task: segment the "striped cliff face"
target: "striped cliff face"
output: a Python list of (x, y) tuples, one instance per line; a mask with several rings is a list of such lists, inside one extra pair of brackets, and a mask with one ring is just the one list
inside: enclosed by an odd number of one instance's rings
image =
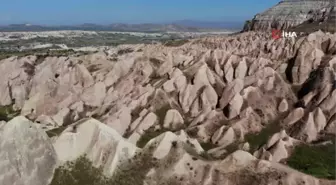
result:
[(244, 31), (253, 30), (269, 30), (273, 28), (276, 29), (285, 29), (292, 28), (304, 23), (308, 22), (308, 23), (325, 21), (333, 19), (334, 15), (334, 11), (335, 1), (327, 0), (310, 0), (306, 1), (300, 0), (285, 0), (280, 2), (276, 5), (261, 13), (256, 15), (253, 20), (248, 22), (245, 26)]
[(321, 30), (334, 33), (336, 30), (336, 18), (335, 1), (330, 1), (329, 5), (312, 14), (312, 16), (307, 20), (291, 29), (293, 31), (303, 32), (310, 33), (316, 31)]

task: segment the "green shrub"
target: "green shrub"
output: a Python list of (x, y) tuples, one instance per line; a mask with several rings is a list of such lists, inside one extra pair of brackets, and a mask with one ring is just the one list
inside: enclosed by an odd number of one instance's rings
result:
[(165, 117), (167, 112), (169, 112), (167, 111), (173, 108), (168, 104), (165, 104), (155, 111), (156, 116), (157, 115), (159, 122), (160, 125), (163, 126)]
[(219, 147), (211, 142), (206, 142), (208, 143), (200, 143), (200, 144), (205, 151), (207, 151), (214, 148)]
[(203, 160), (209, 161), (216, 160), (216, 158), (215, 158), (207, 152), (205, 151), (201, 153), (200, 156), (202, 159)]
[(139, 106), (135, 108), (134, 108), (131, 113), (131, 122), (135, 121), (140, 115), (141, 112), (144, 108), (140, 106)]
[(233, 143), (232, 143), (229, 145), (225, 147), (225, 150), (228, 152), (223, 156), (222, 156), (223, 158), (233, 153), (239, 149), (239, 145), (243, 143), (235, 142)]
[(46, 131), (47, 135), (50, 137), (58, 136), (64, 131), (66, 127), (64, 126), (60, 126), (62, 127), (55, 128), (51, 130)]
[(7, 105), (9, 106), (0, 106), (0, 121), (5, 121), (7, 122), (13, 118), (19, 115), (20, 114), (20, 110), (16, 111), (14, 110), (12, 105)]
[(146, 131), (145, 132), (137, 142), (137, 144), (136, 142), (137, 147), (142, 148), (152, 139), (162, 134), (167, 131), (170, 131), (166, 129), (164, 129), (156, 130), (156, 131), (152, 129), (150, 129)]
[(312, 175), (319, 178), (335, 179), (335, 163), (336, 165), (335, 156), (335, 142), (331, 143), (333, 144), (315, 146), (311, 145), (300, 145), (296, 147), (291, 157), (287, 160), (287, 164), (291, 167), (304, 173)]
[(150, 169), (157, 166), (158, 160), (153, 158), (151, 154), (152, 150), (147, 153), (137, 153), (134, 158), (129, 160), (125, 162), (119, 166), (111, 177), (104, 176), (103, 167), (94, 167), (93, 164), (85, 155), (80, 157), (74, 161), (70, 161), (66, 163), (62, 166), (56, 168), (52, 181), (49, 185), (138, 185), (142, 183)]
[(164, 43), (165, 46), (170, 47), (178, 47), (183, 45), (189, 42), (189, 40), (181, 39), (177, 40), (171, 40)]
[(147, 173), (154, 167), (157, 167), (158, 163), (158, 159), (153, 158), (151, 153), (152, 151), (151, 151), (142, 152), (135, 155), (132, 160), (130, 160), (127, 162), (119, 166), (111, 178), (110, 184), (108, 185), (141, 185), (146, 177)]
[(120, 55), (122, 55), (133, 52), (134, 50), (130, 48), (124, 48), (126, 49), (122, 49), (118, 50), (117, 54)]
[(281, 127), (279, 122), (277, 121), (274, 122), (269, 124), (263, 129), (258, 133), (250, 133), (245, 135), (245, 141), (247, 141), (250, 145), (250, 151), (252, 151), (252, 152), (256, 150), (263, 145), (267, 143), (268, 139), (273, 135), (281, 130)]
[(152, 64), (157, 68), (161, 66), (161, 65), (165, 62), (156, 58), (151, 57), (149, 60), (151, 63)]
[(108, 178), (103, 175), (103, 171), (102, 168), (98, 168), (94, 167), (91, 161), (86, 158), (86, 156), (82, 156), (77, 159), (77, 160), (69, 162), (62, 166), (58, 167), (55, 171), (53, 178), (50, 184), (51, 185), (111, 185), (110, 181), (112, 180)]

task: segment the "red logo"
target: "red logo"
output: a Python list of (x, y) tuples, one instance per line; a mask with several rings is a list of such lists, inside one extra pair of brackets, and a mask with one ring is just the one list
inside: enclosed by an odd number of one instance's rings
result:
[(272, 38), (276, 40), (280, 38), (281, 38), (281, 30), (279, 30), (273, 29), (272, 32)]

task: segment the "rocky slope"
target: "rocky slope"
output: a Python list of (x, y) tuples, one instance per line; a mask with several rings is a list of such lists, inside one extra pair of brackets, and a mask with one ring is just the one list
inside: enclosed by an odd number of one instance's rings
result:
[(318, 28), (320, 29), (331, 30), (335, 31), (335, 0), (282, 0), (281, 2), (267, 10), (261, 13), (256, 15), (252, 20), (247, 22), (244, 29), (245, 31), (252, 30), (269, 30), (273, 28), (285, 30), (292, 28), (299, 27), (298, 31), (309, 32)]
[[(19, 58), (13, 57), (0, 61), (0, 72), (2, 76), (0, 83), (0, 106), (11, 106), (22, 115), (0, 125), (1, 148), (0, 154), (3, 158), (0, 168), (4, 175), (0, 176), (0, 184), (29, 184), (33, 182), (48, 185), (56, 167), (85, 155), (96, 166), (101, 166), (104, 174), (112, 178), (114, 183), (123, 184), (118, 179), (131, 179), (124, 184), (200, 184), (204, 185), (217, 184), (237, 185), (246, 184), (286, 184), (290, 185), (309, 184), (332, 184), (336, 181), (322, 180), (297, 171), (285, 165), (297, 147), (303, 144), (314, 145), (326, 143), (335, 136), (336, 110), (336, 84), (335, 80), (336, 62), (336, 35), (319, 31), (295, 40), (281, 39), (273, 41), (267, 33), (249, 32), (227, 37), (211, 37), (195, 40), (178, 47), (169, 47), (161, 45), (124, 45), (116, 48), (104, 49), (94, 54), (78, 56), (59, 57), (29, 56)], [(37, 149), (29, 150), (25, 147), (31, 146)], [(46, 137), (45, 130), (51, 138)]]
[[(13, 162), (1, 167), (3, 174), (0, 182), (4, 184), (48, 184), (48, 180), (53, 173), (52, 172), (55, 167), (55, 159), (61, 165), (67, 160), (79, 158), (84, 154), (89, 160), (93, 161), (93, 165), (102, 167), (104, 174), (112, 179), (109, 184), (144, 184), (148, 185), (165, 184), (200, 184), (208, 185), (213, 184), (217, 185), (226, 184), (230, 185), (243, 184), (259, 184), (263, 185), (276, 184), (286, 184), (290, 185), (307, 184), (312, 184), (316, 185), (323, 184), (330, 185), (335, 182), (324, 180), (320, 180), (301, 173), (278, 163), (272, 163), (271, 161), (258, 159), (246, 151), (238, 150), (234, 152), (221, 161), (207, 161), (199, 155), (204, 151), (196, 140), (189, 138), (185, 132), (180, 131), (175, 134), (171, 132), (167, 132), (153, 139), (142, 149), (136, 147), (126, 140), (113, 129), (98, 121), (93, 119), (88, 119), (72, 125), (66, 130), (55, 140), (54, 145), (58, 158), (47, 140), (41, 143), (39, 151), (48, 151), (42, 159), (42, 163), (35, 160), (33, 164), (29, 159), (37, 159), (36, 155), (29, 155), (36, 150), (29, 151), (22, 148), (28, 143), (18, 143), (16, 150), (5, 150), (25, 154), (22, 156), (11, 155)], [(23, 117), (17, 117), (7, 124), (7, 126), (1, 130), (3, 134), (10, 132), (12, 127), (22, 124), (31, 125), (30, 129), (36, 129), (33, 123)], [(36, 137), (36, 133), (30, 132), (25, 135), (14, 136), (16, 140), (22, 140), (28, 137)], [(17, 132), (27, 132), (25, 127), (17, 127)], [(7, 153), (2, 150), (1, 153), (4, 157)], [(30, 177), (31, 171), (36, 172)], [(44, 134), (38, 129), (40, 132), (37, 134)], [(4, 140), (8, 142), (9, 138)]]

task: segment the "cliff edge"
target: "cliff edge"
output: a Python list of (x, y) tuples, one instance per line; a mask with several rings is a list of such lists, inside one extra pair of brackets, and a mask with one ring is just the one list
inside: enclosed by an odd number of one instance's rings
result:
[(253, 30), (255, 31), (275, 29), (281, 29), (285, 30), (289, 29), (297, 31), (312, 32), (316, 31), (320, 29), (324, 31), (335, 32), (335, 0), (282, 0), (278, 4), (255, 16), (252, 20), (246, 21), (243, 31), (249, 31)]

